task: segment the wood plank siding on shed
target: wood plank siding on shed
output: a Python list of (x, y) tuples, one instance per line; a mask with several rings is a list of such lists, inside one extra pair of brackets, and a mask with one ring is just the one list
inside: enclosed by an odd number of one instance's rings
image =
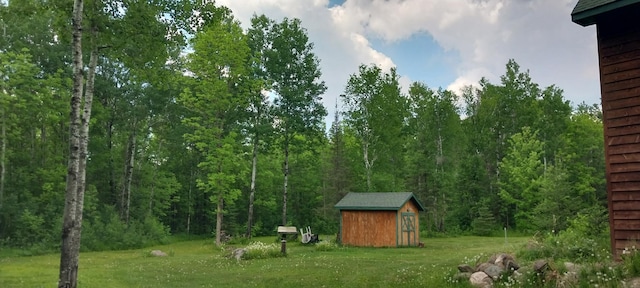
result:
[(396, 235), (388, 231), (387, 227), (396, 227), (396, 211), (342, 211), (342, 221), (343, 225), (350, 228), (342, 230), (342, 244), (356, 246), (387, 247), (396, 247)]
[(607, 185), (610, 216), (612, 252), (618, 256), (624, 248), (636, 245), (640, 237), (640, 26), (638, 22), (640, 14), (640, 4), (635, 4), (601, 15), (597, 19), (598, 46), (602, 101), (607, 179)]
[[(416, 246), (420, 240), (419, 235), (419, 209), (413, 202), (408, 201), (398, 210), (345, 210), (341, 211), (342, 227), (348, 227), (348, 229), (343, 229), (341, 237), (342, 244), (356, 246), (383, 247), (412, 246)], [(402, 214), (407, 212), (415, 214), (414, 223), (416, 230), (412, 233), (403, 232), (402, 221)]]
[(380, 192), (376, 193), (348, 193), (334, 206), (340, 210), (340, 225), (339, 240), (345, 245), (367, 247), (384, 247), (417, 246), (420, 240), (419, 217), (420, 212), (425, 210), (423, 206), (411, 192)]

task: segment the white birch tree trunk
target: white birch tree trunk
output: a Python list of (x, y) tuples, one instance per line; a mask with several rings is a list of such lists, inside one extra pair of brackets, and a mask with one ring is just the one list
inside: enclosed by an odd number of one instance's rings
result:
[(284, 162), (284, 175), (283, 200), (282, 221), (282, 225), (287, 225), (287, 201), (288, 185), (289, 163), (289, 146), (288, 139), (285, 139), (285, 144), (284, 151), (285, 155)]
[(129, 221), (131, 192), (131, 187), (133, 172), (135, 166), (135, 162), (136, 140), (135, 123), (134, 125), (134, 130), (129, 138), (128, 144), (127, 157), (125, 161), (125, 169), (124, 182), (122, 194), (123, 199), (121, 199), (122, 211), (122, 218), (128, 226)]
[(254, 140), (252, 160), (252, 168), (251, 179), (250, 190), (249, 205), (248, 216), (247, 231), (246, 236), (250, 239), (252, 234), (253, 218), (253, 214), (255, 194), (256, 179), (257, 169), (257, 160), (258, 140), (257, 135)]
[(58, 288), (73, 288), (77, 287), (78, 255), (75, 251), (77, 244), (73, 242), (75, 238), (74, 234), (78, 232), (76, 220), (77, 198), (77, 182), (79, 166), (79, 153), (80, 107), (83, 94), (83, 84), (84, 78), (83, 71), (82, 48), (82, 30), (83, 0), (75, 0), (74, 3), (72, 23), (73, 31), (72, 39), (73, 59), (73, 90), (71, 102), (69, 137), (69, 155), (67, 172), (64, 213), (63, 217), (62, 238), (61, 255)]
[(215, 240), (217, 246), (220, 246), (222, 242), (221, 239), (223, 218), (224, 198), (222, 194), (218, 194), (216, 213), (216, 236)]
[[(96, 44), (92, 46), (87, 81), (87, 88), (84, 92), (84, 67), (82, 57), (82, 32), (83, 0), (74, 0), (72, 23), (73, 30), (72, 41), (73, 73), (73, 91), (70, 104), (69, 155), (68, 163), (62, 233), (62, 241), (58, 287), (73, 288), (77, 287), (78, 265), (80, 245), (86, 173), (87, 148), (89, 139), (89, 127), (93, 97), (95, 74), (98, 56)], [(95, 29), (90, 36), (95, 40)]]
[(0, 139), (2, 142), (0, 153), (0, 210), (2, 209), (3, 203), (4, 194), (5, 176), (5, 171), (6, 145), (7, 140), (6, 137), (6, 122), (7, 122), (5, 114), (6, 113), (4, 108), (1, 109), (2, 114), (0, 117), (2, 118), (1, 137)]

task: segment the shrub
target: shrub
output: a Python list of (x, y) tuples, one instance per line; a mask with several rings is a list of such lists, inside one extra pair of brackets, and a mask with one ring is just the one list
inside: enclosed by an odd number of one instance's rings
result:
[(335, 242), (329, 241), (321, 241), (315, 244), (315, 250), (320, 251), (330, 251), (334, 250), (338, 248), (338, 246)]
[(633, 277), (640, 276), (640, 255), (636, 247), (632, 246), (633, 247), (628, 247), (624, 249), (621, 256), (623, 263), (624, 270), (627, 275)]
[(45, 237), (44, 220), (41, 216), (34, 214), (28, 210), (24, 210), (18, 219), (16, 227), (20, 227), (16, 231), (13, 245), (22, 247), (26, 247), (41, 243)]
[(141, 221), (133, 219), (127, 224), (122, 221), (113, 209), (107, 209), (103, 216), (98, 215), (91, 219), (87, 219), (83, 221), (82, 246), (82, 251), (118, 250), (141, 248), (147, 246), (159, 244), (165, 244), (169, 242), (169, 229), (152, 216), (147, 216)]
[(597, 208), (593, 208), (578, 214), (575, 218), (569, 221), (569, 227), (565, 230), (558, 233), (552, 233), (541, 234), (530, 241), (525, 249), (518, 252), (518, 256), (524, 259), (533, 260), (543, 258), (567, 259), (576, 262), (592, 262), (604, 260), (610, 258), (609, 249), (609, 237), (608, 227), (602, 224), (607, 218), (607, 214), (603, 214), (602, 209)]
[(473, 234), (479, 236), (490, 236), (495, 229), (496, 226), (494, 217), (493, 216), (486, 205), (481, 205), (478, 210), (478, 217), (473, 220), (472, 223)]
[(246, 246), (247, 252), (243, 255), (243, 259), (262, 259), (271, 258), (284, 257), (280, 250), (280, 245), (274, 243), (268, 244), (262, 242), (256, 241), (258, 242), (253, 242)]

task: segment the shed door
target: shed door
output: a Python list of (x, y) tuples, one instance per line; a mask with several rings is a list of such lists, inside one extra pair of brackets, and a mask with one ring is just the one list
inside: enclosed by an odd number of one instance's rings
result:
[(404, 245), (406, 243), (407, 246), (416, 246), (416, 236), (415, 213), (411, 212), (403, 212), (402, 215), (401, 225), (402, 229), (401, 238), (401, 245)]

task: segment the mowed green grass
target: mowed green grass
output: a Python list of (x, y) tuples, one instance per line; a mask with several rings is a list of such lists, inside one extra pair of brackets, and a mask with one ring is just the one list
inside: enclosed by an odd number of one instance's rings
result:
[[(527, 241), (527, 237), (509, 238), (506, 244), (504, 238), (480, 237), (455, 237), (447, 238), (423, 239), (425, 248), (366, 248), (342, 247), (329, 251), (318, 251), (312, 246), (307, 246), (294, 242), (287, 243), (288, 256), (283, 258), (244, 260), (227, 259), (229, 249), (240, 245), (229, 245), (224, 249), (218, 248), (209, 240), (188, 241), (136, 250), (80, 253), (79, 287), (310, 287), (388, 287), (400, 285), (407, 287), (430, 287), (459, 286), (448, 279), (459, 264), (482, 255), (484, 261), (489, 254), (501, 252), (513, 253)], [(0, 258), (0, 287), (56, 287), (58, 274), (59, 254), (37, 256), (13, 256)], [(167, 257), (149, 257), (148, 252), (155, 248), (171, 254)], [(255, 239), (267, 243), (274, 243), (275, 237)]]

